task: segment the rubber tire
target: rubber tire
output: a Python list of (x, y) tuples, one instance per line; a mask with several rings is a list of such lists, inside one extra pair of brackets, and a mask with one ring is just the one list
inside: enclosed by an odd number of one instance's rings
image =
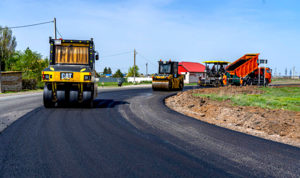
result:
[(179, 86), (179, 90), (182, 91), (184, 87), (184, 86), (183, 82), (180, 82)]
[(44, 87), (43, 95), (43, 99), (44, 107), (46, 108), (50, 108), (54, 107), (55, 103), (53, 102), (52, 101), (52, 90), (49, 90), (46, 84)]
[(216, 87), (220, 87), (221, 85), (221, 83), (218, 79), (216, 82)]
[(66, 100), (65, 102), (65, 91), (63, 90), (57, 90), (57, 100), (58, 104), (63, 105), (61, 104), (65, 104)]
[(78, 104), (78, 95), (79, 97), (78, 93), (79, 94), (78, 90), (70, 90), (69, 95), (69, 104), (74, 105)]
[(252, 86), (253, 84), (253, 80), (251, 79), (250, 78), (248, 85)]
[(213, 81), (212, 84), (213, 87), (217, 87), (217, 85), (216, 81)]
[(269, 84), (269, 83), (266, 79), (265, 86), (266, 88)]
[(93, 100), (92, 91), (83, 91), (83, 104), (85, 107), (92, 108), (93, 106)]
[(168, 91), (171, 91), (172, 89), (172, 81), (169, 81), (169, 84)]

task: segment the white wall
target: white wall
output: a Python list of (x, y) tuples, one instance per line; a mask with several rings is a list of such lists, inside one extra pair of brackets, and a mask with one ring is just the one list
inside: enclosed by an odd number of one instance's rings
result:
[(199, 78), (200, 77), (204, 77), (204, 73), (194, 73), (186, 72), (188, 73), (183, 73), (181, 74), (185, 75), (184, 83), (197, 83)]
[[(135, 77), (135, 81), (138, 83), (142, 82), (143, 81), (152, 81), (152, 77)], [(127, 77), (127, 81), (130, 82), (134, 82), (134, 77)]]

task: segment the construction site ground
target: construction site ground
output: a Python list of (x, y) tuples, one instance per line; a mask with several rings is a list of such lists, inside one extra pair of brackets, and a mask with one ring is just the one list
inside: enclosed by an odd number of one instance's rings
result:
[[(165, 100), (166, 105), (170, 108), (176, 111), (194, 118), (216, 125), (237, 131), (275, 141), (295, 146), (300, 147), (300, 112), (296, 110), (293, 111), (285, 109), (277, 109), (263, 108), (256, 106), (240, 106), (229, 99), (219, 100), (206, 96), (211, 96), (211, 94), (221, 96), (248, 95), (261, 95), (264, 91), (255, 86), (243, 86), (245, 87), (227, 86), (229, 87), (211, 88), (203, 88), (179, 92), (177, 95), (169, 97)], [(273, 86), (273, 88), (283, 87), (281, 86)], [(296, 107), (300, 107), (296, 103)], [(299, 103), (299, 101), (295, 102)]]

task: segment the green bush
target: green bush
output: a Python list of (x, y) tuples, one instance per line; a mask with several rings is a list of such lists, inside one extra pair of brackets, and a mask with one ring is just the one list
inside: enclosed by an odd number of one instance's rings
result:
[(22, 79), (22, 89), (25, 90), (33, 90), (37, 88), (37, 80), (35, 79)]
[(44, 82), (39, 81), (38, 83), (37, 81), (37, 85), (36, 88), (39, 89), (43, 89), (45, 84), (44, 83)]

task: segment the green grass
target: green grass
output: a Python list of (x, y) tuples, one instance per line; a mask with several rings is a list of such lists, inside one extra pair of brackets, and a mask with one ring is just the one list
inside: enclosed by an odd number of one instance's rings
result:
[[(125, 82), (121, 85), (123, 86), (134, 85), (151, 84), (153, 83), (150, 81), (149, 82), (147, 81), (144, 82), (136, 83), (135, 84), (131, 82)], [(118, 82), (103, 82), (104, 83), (103, 87), (118, 87)], [(98, 86), (102, 87), (102, 82), (99, 82), (98, 85)]]
[(183, 85), (188, 86), (197, 86), (197, 83), (186, 83)]
[(273, 81), (270, 83), (275, 84), (300, 84), (300, 79), (290, 79), (280, 78), (276, 78), (271, 80)]
[(300, 87), (284, 87), (282, 88), (259, 88), (265, 92), (262, 94), (258, 94), (254, 95), (250, 94), (228, 95), (208, 94), (194, 94), (194, 96), (197, 96), (209, 98), (213, 100), (221, 101), (230, 100), (234, 105), (247, 106), (257, 106), (262, 108), (277, 109), (284, 109), (294, 111), (300, 111)]

